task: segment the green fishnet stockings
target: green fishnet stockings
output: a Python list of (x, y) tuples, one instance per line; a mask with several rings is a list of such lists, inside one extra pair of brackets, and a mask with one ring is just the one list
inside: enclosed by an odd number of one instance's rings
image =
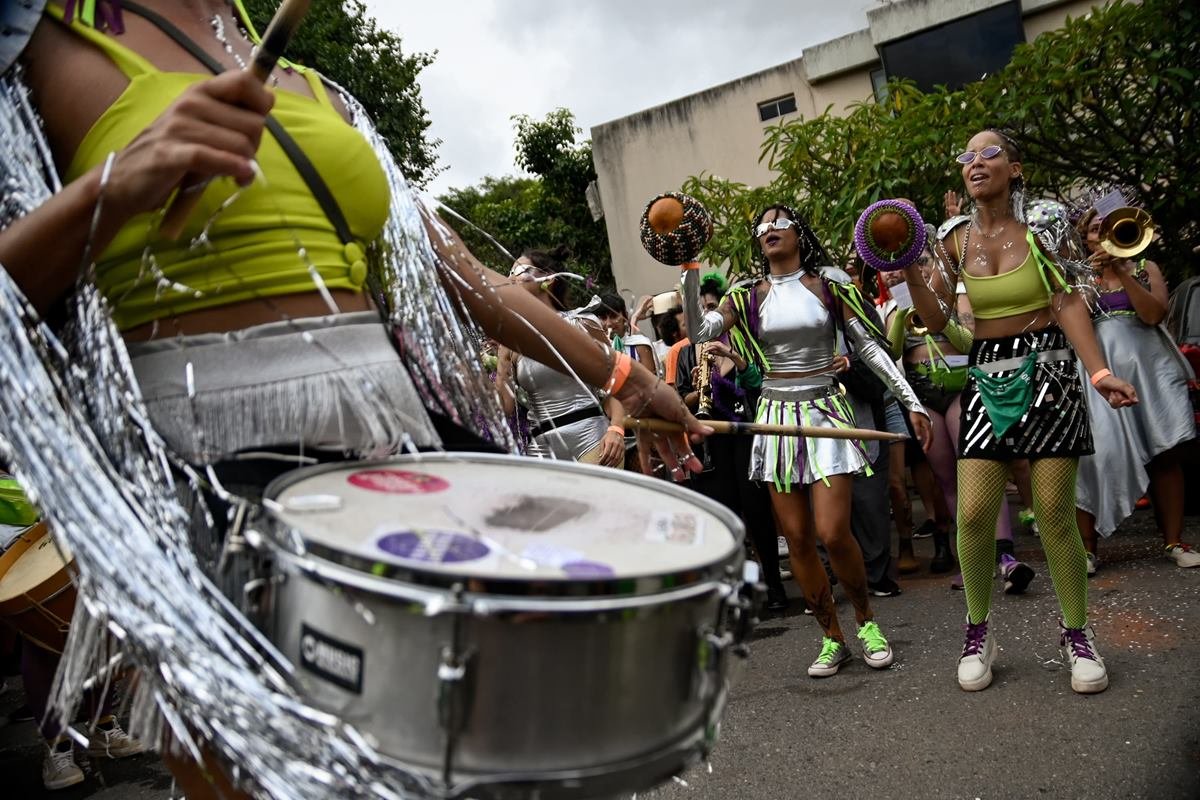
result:
[(985, 621), (989, 611), (996, 557), (995, 528), (1009, 475), (1009, 468), (1006, 462), (977, 459), (960, 459), (957, 466), (958, 484), (958, 526), (957, 539), (958, 557), (967, 602), (969, 622), (975, 624)]
[[(1069, 458), (1033, 460), (1031, 464), (1033, 504), (1049, 569), (1066, 627), (1081, 628), (1087, 623), (1087, 592), (1086, 557), (1075, 520), (1075, 482), (1077, 461)], [(958, 516), (958, 558), (962, 572), (970, 623), (981, 623), (989, 613), (995, 561), (995, 527), (1009, 475), (1008, 463), (978, 459), (963, 459), (958, 462), (959, 501)]]
[(1063, 625), (1068, 628), (1082, 628), (1087, 622), (1087, 579), (1086, 556), (1076, 522), (1075, 507), (1077, 460), (1073, 458), (1037, 459), (1031, 462), (1031, 479), (1033, 490), (1033, 504), (1050, 573), (1063, 615)]

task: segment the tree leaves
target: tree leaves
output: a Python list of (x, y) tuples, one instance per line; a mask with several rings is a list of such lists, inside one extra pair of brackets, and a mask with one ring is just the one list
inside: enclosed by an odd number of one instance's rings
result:
[(1200, 100), (1200, 25), (1183, 0), (1147, 0), (1143, 4), (1120, 0), (1017, 48), (1006, 69), (952, 93), (941, 87), (925, 94), (906, 81), (889, 82), (886, 103), (861, 102), (836, 115), (830, 108), (816, 118), (787, 121), (766, 130), (760, 158), (778, 174), (767, 187), (753, 189), (700, 174), (684, 186), (713, 211), (718, 227), (703, 257), (739, 273), (755, 271), (757, 258), (746, 227), (755, 213), (770, 202), (783, 201), (805, 214), (837, 263), (844, 264), (851, 254), (853, 225), (866, 205), (885, 197), (910, 197), (929, 222), (942, 220), (944, 192), (963, 190), (961, 174), (953, 159), (977, 130), (995, 126), (1011, 132), (1024, 148), (1024, 166), (1031, 193), (1068, 199), (1087, 186), (1111, 184), (1140, 188), (1140, 200), (1160, 228), (1162, 238), (1152, 256), (1176, 279), (1191, 272), (1192, 248), (1200, 243), (1200, 228), (1195, 210), (1200, 202), (1200, 158), (1196, 158), (1195, 112)]

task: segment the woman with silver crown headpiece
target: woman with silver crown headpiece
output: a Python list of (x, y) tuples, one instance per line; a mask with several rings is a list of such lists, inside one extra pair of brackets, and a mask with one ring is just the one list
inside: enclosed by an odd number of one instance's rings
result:
[[(89, 324), (76, 326), (72, 357), (86, 360), (94, 396), (70, 397), (79, 418), (91, 420), (100, 451), (117, 463), (96, 482), (125, 480), (120, 497), (139, 501), (137, 520), (152, 519), (148, 504), (172, 522), (184, 517), (176, 502), (136, 482), (167, 462), (162, 441), (198, 491), (197, 468), (236, 493), (218, 495), (243, 509), (273, 476), (297, 463), (426, 448), (512, 446), (480, 359), (475, 326), (525, 356), (574, 373), (640, 412), (682, 421), (692, 433), (706, 433), (667, 386), (626, 356), (601, 348), (514, 282), (480, 265), (445, 224), (417, 200), (360, 105), (312, 70), (282, 60), (263, 85), (247, 67), (260, 43), (240, 0), (48, 2), (3, 3), (1, 106), (8, 112), (31, 99), (35, 113), (4, 114), (29, 144), (18, 162), (1, 160), (0, 263), (39, 313), (59, 308), (86, 268), (82, 298), (102, 297)], [(173, 681), (153, 702), (185, 698), (203, 674), (181, 690), (179, 676), (149, 659), (168, 656), (152, 631), (133, 628), (123, 634), (145, 657), (143, 687)], [(161, 211), (182, 183), (199, 201), (177, 238), (160, 234)], [(201, 512), (192, 530), (200, 555), (215, 569), (226, 519)], [(646, 439), (673, 468), (699, 470), (685, 434)], [(355, 776), (333, 763), (355, 747), (293, 753), (322, 775)], [(50, 513), (66, 521), (96, 511), (89, 498), (68, 498)], [(265, 780), (283, 781), (277, 762), (227, 747), (223, 756), (255, 758)], [(229, 727), (253, 723), (237, 711), (270, 694), (227, 701)], [(46, 160), (41, 195), (22, 184)], [(86, 548), (77, 560), (84, 588), (93, 577)], [(37, 452), (20, 452), (13, 462), (48, 464)], [(136, 609), (110, 608), (111, 619), (136, 619)], [(91, 531), (92, 536), (116, 536), (117, 522)], [(269, 747), (265, 734), (245, 744), (250, 749)], [(54, 496), (54, 481), (46, 479), (38, 494)], [(77, 671), (62, 686), (82, 685)], [(213, 695), (196, 689), (193, 702)], [(214, 691), (242, 691), (227, 683)], [(294, 796), (310, 796), (293, 782)]]
[(1094, 573), (1098, 564), (1097, 534), (1108, 537), (1135, 508), (1139, 498), (1149, 492), (1163, 540), (1165, 557), (1180, 567), (1200, 567), (1200, 555), (1182, 540), (1184, 509), (1184, 477), (1178, 447), (1196, 436), (1196, 427), (1188, 393), (1188, 382), (1195, 379), (1191, 368), (1161, 324), (1167, 315), (1167, 286), (1157, 265), (1152, 260), (1112, 256), (1102, 248), (1100, 238), (1103, 219), (1093, 207), (1080, 220), (1077, 226), (1090, 252), (1099, 294), (1093, 319), (1097, 341), (1108, 363), (1122, 363), (1140, 400), (1139, 405), (1121, 412), (1099, 403), (1089, 407), (1096, 452), (1080, 459), (1076, 498), (1078, 523), (1087, 552), (1089, 574)]
[[(1102, 692), (1109, 684), (1104, 662), (1097, 652), (1087, 615), (1086, 561), (1075, 522), (1073, 503), (1077, 459), (1091, 451), (1092, 443), (1084, 391), (1075, 373), (1075, 353), (1084, 361), (1097, 393), (1115, 408), (1138, 402), (1134, 388), (1111, 374), (1092, 334), (1084, 298), (1076, 285), (1083, 266), (1062, 206), (1038, 200), (1025, 210), (1021, 156), (1015, 140), (997, 129), (986, 129), (974, 135), (956, 160), (974, 207), (973, 216), (952, 218), (938, 230), (937, 254), (951, 274), (964, 282), (976, 322), (966, 386), (961, 396), (958, 475), (958, 553), (968, 610), (966, 637), (958, 664), (958, 683), (966, 691), (979, 691), (990, 685), (997, 644), (990, 625), (990, 599), (995, 563), (995, 527), (1013, 459), (1030, 459), (1035, 509), (1050, 572), (1062, 612), (1060, 641), (1071, 669), (1071, 687), (1079, 693)], [(949, 319), (954, 287), (950, 281), (934, 280), (930, 286), (916, 266), (905, 271), (917, 313), (932, 332), (942, 331)]]
[[(694, 344), (713, 341), (727, 332), (742, 356), (756, 365), (764, 377), (756, 421), (836, 428), (853, 426), (855, 417), (839, 391), (833, 373), (839, 334), (843, 334), (861, 358), (907, 408), (917, 436), (926, 444), (930, 435), (929, 420), (917, 398), (880, 342), (882, 335), (863, 308), (862, 298), (846, 273), (834, 267), (812, 230), (796, 212), (780, 204), (761, 211), (751, 229), (766, 265), (764, 278), (727, 294), (718, 309), (705, 311), (701, 303), (698, 268), (685, 269), (683, 276), (684, 306), (689, 334)], [(768, 484), (777, 522), (787, 541), (794, 575), (823, 632), (822, 649), (807, 671), (811, 677), (832, 676), (851, 658), (834, 607), (830, 584), (815, 547), (818, 539), (825, 545), (835, 575), (851, 600), (866, 665), (881, 669), (892, 664), (894, 652), (872, 614), (862, 553), (850, 529), (852, 475), (870, 469), (863, 442), (842, 439), (757, 435), (754, 440), (750, 476)]]

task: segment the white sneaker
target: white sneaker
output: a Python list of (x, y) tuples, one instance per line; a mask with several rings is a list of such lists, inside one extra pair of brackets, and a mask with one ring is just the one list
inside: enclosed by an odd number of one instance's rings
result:
[(1060, 645), (1064, 651), (1064, 655), (1071, 668), (1071, 686), (1076, 693), (1099, 693), (1108, 687), (1108, 678), (1104, 662), (1095, 650), (1094, 633), (1090, 626), (1079, 629), (1070, 629), (1062, 627), (1060, 622)]
[(781, 535), (777, 537), (777, 550), (779, 558), (788, 558), (789, 552), (787, 542), (784, 536)]
[(144, 745), (137, 739), (132, 737), (122, 729), (114, 718), (108, 730), (98, 727), (93, 731), (88, 732), (89, 742), (85, 752), (90, 756), (101, 756), (117, 759), (139, 754), (144, 751)]
[(1173, 562), (1178, 566), (1182, 568), (1190, 568), (1200, 566), (1200, 554), (1192, 549), (1191, 545), (1181, 543), (1165, 547), (1165, 557)]
[(63, 750), (48, 746), (46, 756), (43, 763), (42, 774), (44, 788), (49, 791), (61, 789), (84, 782), (84, 774), (74, 760), (72, 747), (68, 746)]
[(836, 674), (842, 666), (852, 658), (846, 645), (829, 637), (823, 637), (822, 649), (818, 657), (808, 668), (808, 675), (815, 678), (828, 677)]
[(989, 686), (993, 678), (992, 667), (995, 657), (995, 641), (989, 630), (990, 617), (979, 624), (971, 624), (968, 618), (964, 647), (958, 663), (958, 680), (960, 687), (965, 691), (981, 691)]
[(1097, 555), (1093, 553), (1087, 552), (1086, 555), (1086, 568), (1088, 577), (1092, 577), (1097, 573), (1099, 560)]

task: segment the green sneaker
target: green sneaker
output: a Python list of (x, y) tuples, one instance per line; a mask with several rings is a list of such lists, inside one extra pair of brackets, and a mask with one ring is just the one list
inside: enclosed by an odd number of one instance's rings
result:
[(810, 677), (828, 677), (837, 673), (842, 665), (850, 660), (851, 656), (845, 644), (829, 637), (824, 637), (820, 654), (807, 670)]
[(874, 621), (868, 621), (859, 628), (857, 635), (863, 645), (863, 655), (865, 663), (870, 667), (877, 669), (885, 668), (893, 663), (894, 653), (879, 627)]

